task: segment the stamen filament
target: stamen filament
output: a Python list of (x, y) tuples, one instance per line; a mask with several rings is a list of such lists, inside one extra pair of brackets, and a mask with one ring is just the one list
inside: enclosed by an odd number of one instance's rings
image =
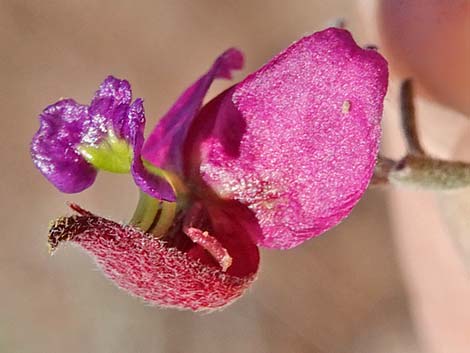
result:
[(232, 258), (228, 252), (216, 238), (210, 235), (207, 231), (203, 231), (199, 229), (192, 227), (187, 227), (184, 231), (193, 242), (198, 244), (208, 251), (212, 256), (219, 264), (224, 272), (231, 266), (232, 262)]

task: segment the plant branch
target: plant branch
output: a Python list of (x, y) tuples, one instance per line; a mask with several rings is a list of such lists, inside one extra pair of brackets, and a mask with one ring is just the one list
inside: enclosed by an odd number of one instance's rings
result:
[(419, 136), (417, 131), (417, 127), (414, 103), (413, 86), (411, 79), (408, 79), (402, 82), (400, 90), (400, 98), (401, 118), (402, 128), (406, 142), (407, 146), (408, 154), (415, 155), (426, 155), (426, 154), (419, 140)]
[(434, 158), (426, 153), (420, 142), (417, 128), (415, 112), (413, 100), (413, 93), (412, 80), (404, 80), (401, 86), (400, 94), (401, 116), (402, 128), (407, 146), (407, 154), (398, 161), (379, 155), (376, 165), (371, 183), (372, 186), (388, 185), (409, 186), (422, 189), (439, 190), (446, 190), (460, 188), (470, 186), (470, 163), (459, 161), (452, 161)]

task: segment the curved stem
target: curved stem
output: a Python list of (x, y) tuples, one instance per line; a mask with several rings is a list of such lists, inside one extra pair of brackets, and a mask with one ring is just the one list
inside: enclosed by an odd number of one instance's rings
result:
[(408, 154), (417, 155), (424, 155), (426, 154), (420, 142), (419, 137), (417, 130), (416, 118), (415, 111), (413, 95), (413, 88), (412, 81), (408, 79), (402, 82), (400, 92), (401, 119), (403, 131), (407, 145)]
[(379, 155), (372, 180), (371, 186), (392, 184), (400, 186), (412, 186), (416, 188), (435, 190), (446, 190), (460, 188), (470, 186), (470, 163), (458, 161), (451, 161), (434, 158), (425, 152), (420, 142), (417, 128), (413, 97), (412, 82), (408, 79), (402, 83), (400, 92), (402, 128), (407, 146), (407, 154), (397, 162), (393, 160)]

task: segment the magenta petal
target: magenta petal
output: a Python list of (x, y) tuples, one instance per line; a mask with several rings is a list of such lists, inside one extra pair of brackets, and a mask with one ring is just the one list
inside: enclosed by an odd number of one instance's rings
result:
[(217, 78), (231, 78), (231, 70), (240, 69), (243, 65), (243, 56), (241, 52), (233, 48), (228, 50), (218, 57), (207, 73), (200, 78), (181, 95), (176, 102), (161, 120), (148, 138), (143, 149), (143, 157), (155, 165), (164, 168), (169, 169), (175, 172), (181, 172), (183, 166), (182, 143), (186, 138), (187, 132), (194, 118), (200, 109), (204, 98), (213, 80)]
[(295, 43), (241, 83), (206, 107), (201, 114), (216, 115), (212, 133), (201, 131), (213, 128), (208, 124), (195, 124), (192, 134), (203, 134), (200, 155), (199, 173), (204, 182), (223, 198), (238, 200), (254, 213), (261, 227), (263, 235), (258, 241), (259, 245), (275, 248), (290, 248), (333, 227), (348, 215), (367, 187), (373, 172), (381, 134), (380, 123), (388, 79), (387, 63), (376, 51), (358, 48), (348, 31), (337, 29), (328, 29), (304, 38)]

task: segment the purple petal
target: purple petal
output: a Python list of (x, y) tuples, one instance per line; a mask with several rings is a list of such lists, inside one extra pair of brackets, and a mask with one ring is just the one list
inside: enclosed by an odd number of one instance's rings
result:
[(290, 248), (333, 227), (348, 215), (367, 187), (373, 172), (380, 138), (380, 122), (388, 79), (387, 62), (376, 52), (358, 47), (347, 30), (329, 29), (301, 39), (234, 88), (215, 100), (202, 110), (201, 116), (212, 116), (212, 133), (210, 122), (202, 123), (203, 118), (198, 118), (190, 134), (201, 135), (203, 141), (193, 138), (197, 146), (192, 145), (188, 149), (200, 149), (199, 164), (196, 168), (200, 176), (220, 197), (237, 200), (248, 207), (256, 215), (264, 236), (257, 241), (262, 246), (277, 248)]
[(34, 163), (46, 177), (50, 181), (62, 192), (79, 192), (87, 188), (94, 182), (97, 172), (95, 168), (84, 159), (77, 149), (78, 145), (96, 146), (107, 137), (110, 129), (132, 146), (134, 153), (131, 169), (132, 174), (137, 185), (145, 192), (157, 198), (169, 201), (174, 201), (175, 197), (172, 187), (166, 180), (151, 173), (144, 167), (141, 158), (145, 120), (142, 100), (138, 99), (129, 106), (132, 96), (129, 82), (109, 76), (101, 85), (89, 107), (81, 105), (72, 100), (64, 100), (48, 107), (40, 116), (40, 128), (34, 137), (31, 146), (31, 151)]
[(144, 138), (143, 134), (145, 125), (145, 117), (142, 99), (136, 99), (129, 108), (128, 117), (129, 140), (133, 148), (133, 160), (131, 166), (131, 171), (136, 185), (144, 192), (158, 199), (168, 201), (175, 201), (176, 197), (172, 187), (166, 180), (149, 172), (143, 165), (141, 157), (141, 152)]
[(62, 192), (69, 193), (74, 193), (82, 191), (88, 187), (94, 182), (97, 173), (95, 169), (85, 161), (81, 155), (72, 147), (78, 144), (82, 140), (83, 132), (88, 121), (88, 107), (81, 105), (70, 99), (66, 99), (49, 106), (45, 109), (39, 117), (40, 121), (40, 128), (33, 138), (31, 145), (31, 153), (33, 161), (36, 166), (47, 179)]
[(130, 85), (128, 81), (118, 79), (112, 76), (108, 76), (101, 84), (91, 103), (89, 112), (91, 119), (88, 128), (87, 139), (87, 143), (96, 143), (111, 127), (115, 132), (120, 138), (128, 139), (129, 134), (127, 116), (127, 111), (132, 99), (132, 93)]
[(170, 169), (176, 172), (182, 172), (183, 164), (183, 158), (182, 154), (183, 142), (186, 138), (188, 129), (201, 106), (204, 98), (211, 84), (215, 78), (231, 78), (231, 70), (240, 69), (243, 65), (243, 56), (241, 52), (233, 48), (228, 50), (218, 57), (209, 71), (185, 91), (161, 120), (147, 140), (143, 150), (144, 157), (155, 165), (161, 167)]
[(100, 85), (99, 89), (95, 93), (92, 104), (96, 100), (104, 98), (112, 98), (115, 102), (116, 106), (124, 104), (125, 105), (130, 105), (132, 98), (132, 93), (130, 85), (128, 81), (118, 79), (112, 76), (108, 76)]

